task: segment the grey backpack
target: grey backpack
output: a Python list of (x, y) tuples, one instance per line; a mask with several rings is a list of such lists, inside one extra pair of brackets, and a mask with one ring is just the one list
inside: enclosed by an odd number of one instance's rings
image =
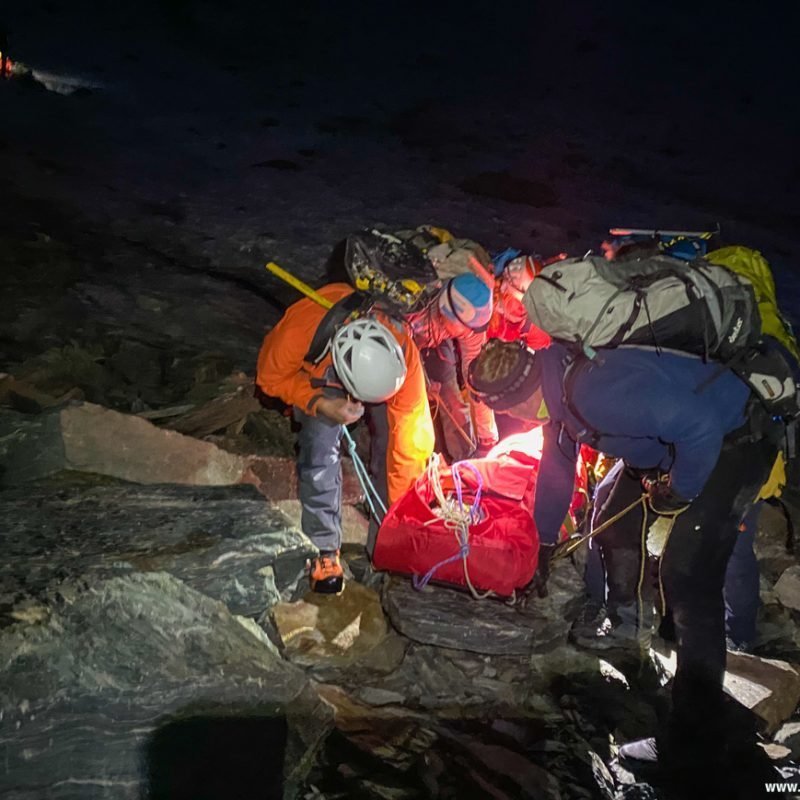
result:
[(637, 345), (686, 352), (725, 362), (736, 360), (757, 344), (762, 332), (754, 290), (749, 281), (725, 268), (700, 259), (690, 262), (656, 254), (643, 260), (611, 261), (596, 256), (562, 261), (545, 267), (532, 283), (523, 299), (530, 320), (557, 340), (575, 345), (592, 359), (596, 348)]

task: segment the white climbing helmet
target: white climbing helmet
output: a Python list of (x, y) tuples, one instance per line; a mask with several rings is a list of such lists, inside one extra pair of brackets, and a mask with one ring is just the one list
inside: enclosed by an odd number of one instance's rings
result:
[(386, 326), (368, 316), (355, 319), (339, 328), (332, 340), (331, 353), (336, 374), (353, 398), (363, 402), (372, 403), (384, 402), (393, 396), (402, 386), (407, 370), (404, 354), (397, 340)]

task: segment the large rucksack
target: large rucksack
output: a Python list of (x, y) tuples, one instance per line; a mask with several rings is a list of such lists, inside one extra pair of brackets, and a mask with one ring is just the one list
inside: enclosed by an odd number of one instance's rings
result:
[(462, 274), (472, 272), (489, 284), (492, 278), (492, 264), (491, 257), (486, 249), (474, 240), (455, 236), (447, 229), (430, 225), (422, 225), (412, 230), (398, 230), (394, 235), (415, 246), (424, 254), (431, 263), (439, 279), (444, 280)]
[(772, 337), (781, 343), (797, 361), (800, 361), (800, 349), (790, 324), (780, 311), (777, 301), (777, 294), (774, 279), (769, 264), (759, 251), (744, 246), (736, 245), (714, 250), (707, 254), (706, 259), (712, 263), (721, 265), (747, 279), (754, 287), (763, 333)]
[(723, 267), (699, 260), (690, 263), (666, 256), (657, 255), (646, 259), (616, 262), (596, 256), (567, 260), (544, 267), (523, 298), (530, 320), (558, 340), (575, 344), (590, 358), (597, 348), (636, 345), (678, 350), (716, 359), (727, 360), (758, 343), (761, 331), (752, 284)]
[(421, 306), (428, 299), (433, 286), (437, 285), (438, 277), (433, 265), (421, 249), (414, 244), (395, 235), (371, 229), (352, 234), (345, 240), (344, 265), (350, 281), (356, 289), (380, 299), (382, 303), (400, 313), (405, 313)]
[(792, 369), (780, 352), (765, 346), (756, 293), (750, 279), (723, 266), (700, 258), (688, 262), (660, 254), (641, 259), (613, 261), (594, 256), (568, 260), (545, 267), (523, 297), (530, 321), (590, 360), (596, 357), (598, 348), (633, 346), (675, 350), (715, 360), (737, 372), (772, 412), (791, 418), (797, 415), (797, 392)]

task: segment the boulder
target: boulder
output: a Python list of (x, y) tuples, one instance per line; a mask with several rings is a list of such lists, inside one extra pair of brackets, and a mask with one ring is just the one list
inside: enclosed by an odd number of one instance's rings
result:
[[(765, 732), (771, 734), (778, 730), (782, 724), (793, 715), (800, 701), (800, 672), (795, 666), (784, 661), (762, 658), (753, 655), (728, 651), (724, 687), (726, 692), (759, 717)], [(653, 646), (654, 653), (667, 675), (674, 676), (676, 663), (676, 653), (665, 647)]]
[(310, 542), (250, 486), (225, 487), (143, 486), (85, 476), (76, 475), (33, 482), (0, 491), (0, 548), (6, 557), (0, 561), (0, 606), (17, 608), (19, 597), (45, 598), (70, 591), (63, 581), (74, 581), (84, 574), (102, 578), (129, 572), (167, 571), (193, 588), (227, 604), (233, 613), (251, 616), (261, 614), (280, 599), (280, 592), (291, 593), (308, 557), (317, 551)]
[(800, 565), (793, 565), (784, 570), (774, 588), (774, 591), (779, 601), (783, 606), (797, 611), (800, 610)]
[(209, 486), (237, 484), (245, 479), (249, 465), (247, 458), (228, 453), (211, 444), (171, 431), (159, 429), (147, 420), (88, 403), (76, 403), (33, 417), (6, 411), (0, 417), (0, 465), (4, 483), (19, 483), (49, 475), (62, 470), (73, 470), (107, 475), (138, 483), (150, 484), (171, 483)]
[(32, 800), (39, 797), (92, 799), (168, 796), (177, 800), (200, 796), (261, 796), (279, 799), (290, 785), (303, 777), (292, 769), (308, 762), (331, 724), (332, 715), (310, 690), (302, 672), (281, 659), (234, 618), (223, 604), (205, 597), (167, 574), (130, 575), (90, 585), (74, 602), (54, 607), (46, 624), (5, 627), (0, 636), (0, 702), (4, 723), (0, 730), (0, 745), (4, 767), (0, 776), (0, 794), (9, 800)]
[(524, 655), (549, 651), (564, 643), (572, 621), (578, 612), (583, 600), (584, 590), (581, 576), (571, 563), (565, 563), (554, 570), (548, 583), (549, 595), (545, 598), (532, 597), (524, 608), (521, 604), (513, 605), (494, 598), (476, 600), (467, 592), (430, 584), (424, 591), (415, 591), (409, 579), (393, 576), (384, 582), (383, 602), (392, 623), (402, 634), (417, 642), (443, 647), (489, 654)]

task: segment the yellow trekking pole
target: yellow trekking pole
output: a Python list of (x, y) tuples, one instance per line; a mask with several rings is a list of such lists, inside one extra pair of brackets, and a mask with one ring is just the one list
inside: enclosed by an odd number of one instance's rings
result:
[(328, 309), (332, 308), (333, 303), (321, 295), (305, 283), (273, 262), (270, 262), (265, 265), (267, 270), (323, 307)]

